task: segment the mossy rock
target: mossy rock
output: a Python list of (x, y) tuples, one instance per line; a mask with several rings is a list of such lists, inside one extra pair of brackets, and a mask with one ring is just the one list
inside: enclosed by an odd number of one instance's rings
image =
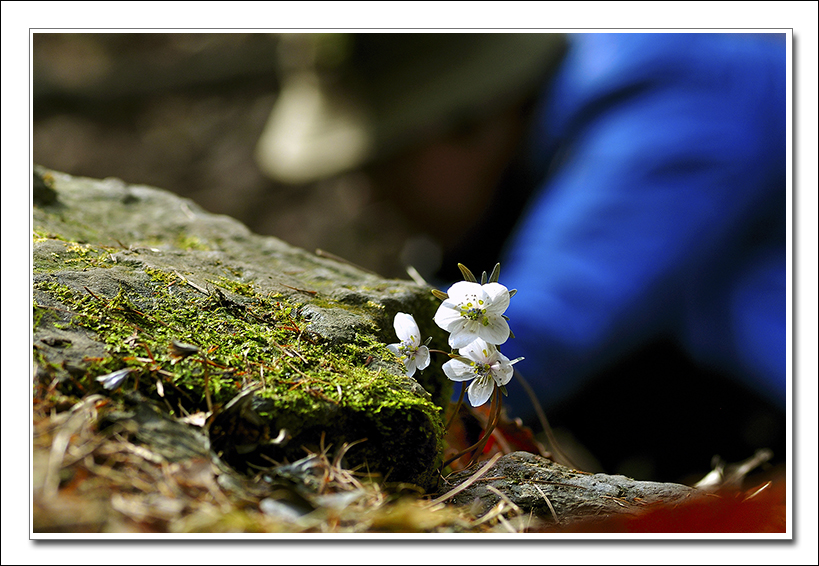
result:
[[(407, 281), (385, 279), (347, 264), (301, 250), (277, 239), (253, 234), (241, 222), (206, 212), (191, 201), (156, 188), (128, 185), (116, 179), (98, 180), (74, 177), (36, 166), (35, 176), (48, 190), (48, 199), (35, 199), (33, 262), (35, 396), (57, 395), (75, 397), (104, 392), (116, 400), (135, 390), (175, 418), (206, 410), (209, 403), (219, 411), (241, 392), (258, 386), (244, 408), (244, 429), (255, 427), (256, 441), (247, 447), (221, 436), (220, 454), (233, 465), (251, 471), (270, 462), (301, 458), (305, 451), (356, 443), (346, 454), (350, 465), (361, 465), (392, 480), (430, 487), (436, 480), (442, 446), (441, 410), (452, 390), (438, 363), (409, 379), (384, 344), (396, 341), (391, 322), (397, 312), (413, 313), (424, 335), (433, 335), (433, 347), (446, 348), (446, 337), (431, 321), (438, 303), (426, 287)], [(133, 369), (119, 389), (106, 392), (95, 378), (125, 368)], [(173, 347), (174, 341), (197, 347), (195, 353)], [(282, 428), (287, 431), (287, 443), (272, 442)]]

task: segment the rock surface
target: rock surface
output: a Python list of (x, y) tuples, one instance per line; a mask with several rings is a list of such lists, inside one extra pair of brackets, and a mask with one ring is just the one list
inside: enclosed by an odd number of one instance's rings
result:
[[(221, 455), (236, 466), (251, 458), (256, 466), (303, 457), (305, 448), (313, 449), (368, 439), (348, 450), (350, 464), (366, 464), (371, 471), (427, 487), (435, 481), (443, 434), (439, 407), (449, 395), (449, 384), (439, 367), (409, 379), (383, 344), (396, 341), (391, 322), (397, 311), (413, 313), (423, 332), (446, 344), (432, 320), (437, 303), (425, 287), (406, 281), (384, 279), (345, 263), (295, 248), (277, 239), (254, 234), (236, 220), (206, 212), (192, 202), (159, 189), (126, 184), (116, 179), (84, 179), (36, 167), (33, 263), (35, 385), (43, 395), (81, 396), (102, 392), (120, 400), (123, 391), (136, 392), (176, 419), (214, 407), (214, 417), (221, 414)], [(224, 412), (226, 403), (253, 384), (263, 385), (240, 411)], [(106, 392), (95, 378), (122, 369), (131, 369), (120, 388)], [(243, 444), (227, 434), (246, 434), (255, 426), (253, 442)], [(176, 351), (173, 341), (191, 346), (193, 354)], [(270, 443), (283, 428), (287, 443)]]
[[(571, 469), (539, 456), (524, 452), (514, 452), (503, 456), (475, 481), (448, 500), (455, 504), (470, 507), (477, 517), (484, 515), (505, 498), (519, 508), (524, 516), (531, 512), (533, 516), (550, 523), (563, 526), (580, 521), (622, 514), (636, 514), (654, 505), (679, 503), (703, 496), (703, 492), (680, 484), (640, 481), (618, 475), (592, 474)], [(468, 481), (481, 465), (477, 465), (447, 477), (447, 488), (452, 489)]]

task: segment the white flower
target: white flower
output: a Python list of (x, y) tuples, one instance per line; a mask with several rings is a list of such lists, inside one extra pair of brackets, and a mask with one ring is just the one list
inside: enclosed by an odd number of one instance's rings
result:
[(509, 325), (502, 316), (509, 304), (511, 292), (504, 286), (495, 282), (482, 285), (468, 281), (460, 281), (451, 286), (447, 292), (448, 298), (441, 303), (434, 317), (436, 324), (450, 333), (449, 340), (450, 347), (456, 349), (462, 348), (477, 338), (481, 338), (488, 343), (497, 345), (502, 344), (508, 339), (510, 332)]
[(131, 372), (135, 371), (135, 368), (126, 368), (107, 374), (97, 377), (96, 380), (100, 382), (105, 389), (110, 390), (116, 389), (123, 383), (125, 379)]
[(421, 370), (425, 369), (430, 363), (430, 355), (428, 347), (420, 343), (420, 331), (412, 315), (399, 312), (394, 319), (394, 328), (397, 336), (401, 342), (396, 344), (391, 344), (386, 347), (399, 358), (406, 368), (406, 375), (412, 377), (417, 369)]
[(512, 365), (523, 359), (521, 358), (511, 361), (494, 346), (479, 338), (459, 350), (459, 357), (450, 360), (443, 365), (444, 372), (452, 381), (466, 381), (474, 379), (468, 389), (468, 397), (473, 408), (484, 404), (491, 397), (495, 383), (499, 386), (505, 385), (511, 380), (514, 371)]

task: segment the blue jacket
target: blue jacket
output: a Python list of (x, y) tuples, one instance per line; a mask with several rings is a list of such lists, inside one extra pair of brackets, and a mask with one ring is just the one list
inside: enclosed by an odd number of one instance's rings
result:
[[(786, 384), (786, 35), (674, 34), (580, 34), (572, 37), (567, 57), (546, 90), (529, 148), (532, 165), (544, 171), (543, 179), (507, 247), (502, 260), (501, 283), (519, 290), (506, 313), (515, 336), (501, 347), (507, 357), (525, 356), (518, 367), (547, 408), (579, 390), (586, 378), (629, 351), (659, 337), (672, 338), (700, 365), (730, 374), (784, 408)], [(514, 381), (508, 388), (512, 413), (531, 416), (531, 404)]]

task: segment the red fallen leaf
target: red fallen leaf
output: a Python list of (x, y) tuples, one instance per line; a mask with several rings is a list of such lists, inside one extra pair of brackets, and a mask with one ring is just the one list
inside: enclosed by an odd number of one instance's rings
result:
[(608, 533), (786, 533), (787, 519), (786, 479), (780, 475), (774, 480), (743, 492), (738, 491), (722, 492), (677, 504), (656, 504), (635, 515), (613, 515), (601, 520), (586, 521), (563, 528), (547, 528), (548, 532)]
[[(523, 451), (544, 456), (549, 458), (549, 454), (541, 443), (536, 440), (531, 429), (523, 424), (521, 418), (510, 419), (502, 409), (498, 423), (487, 446), (498, 444), (504, 449), (504, 453), (516, 451)], [(461, 409), (466, 409), (484, 428), (488, 419), (488, 405), (476, 408), (464, 405)]]
[[(484, 458), (499, 452), (505, 454), (517, 451), (523, 451), (547, 457), (551, 455), (546, 451), (543, 445), (536, 440), (531, 429), (523, 425), (521, 419), (509, 419), (506, 413), (502, 410), (499, 422), (481, 453)], [(450, 425), (446, 438), (448, 449), (445, 459), (475, 444), (482, 435), (485, 429), (489, 414), (489, 404), (475, 408), (464, 403)], [(451, 464), (454, 471), (461, 470), (469, 460), (465, 457)]]

